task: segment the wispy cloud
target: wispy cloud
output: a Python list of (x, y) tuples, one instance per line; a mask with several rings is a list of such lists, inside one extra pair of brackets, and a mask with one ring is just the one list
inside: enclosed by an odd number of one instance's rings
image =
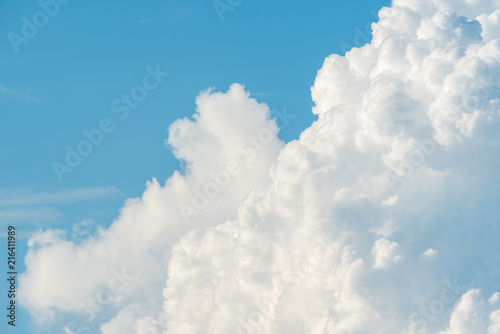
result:
[(35, 205), (61, 204), (72, 203), (79, 201), (110, 197), (119, 194), (120, 192), (117, 188), (110, 186), (98, 186), (96, 187), (91, 187), (75, 189), (69, 189), (51, 193), (47, 192), (37, 193), (25, 190), (0, 190), (0, 205), (5, 206), (18, 206), (22, 205), (26, 206)]
[(41, 102), (41, 100), (32, 96), (27, 93), (23, 92), (20, 92), (4, 86), (0, 86), (0, 100), (5, 96), (16, 99), (21, 99), (30, 102)]
[(32, 207), (30, 208), (19, 208), (3, 210), (0, 210), (0, 224), (5, 223), (9, 223), (26, 222), (37, 223), (41, 222), (54, 221), (59, 219), (64, 215), (59, 211), (52, 207)]

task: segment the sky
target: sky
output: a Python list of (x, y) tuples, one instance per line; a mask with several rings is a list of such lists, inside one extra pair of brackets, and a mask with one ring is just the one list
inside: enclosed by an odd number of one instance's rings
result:
[[(500, 333), (498, 221), (500, 93), (500, 3), (496, 0), (328, 1), (273, 3), (258, 1), (171, 1), (84, 3), (69, 0), (1, 3), (0, 121), (0, 247), (7, 248), (8, 225), (16, 228), (16, 328), (2, 321), (0, 328), (8, 333), (395, 333)], [(2, 292), (2, 305), (11, 302)], [(4, 278), (0, 288), (9, 291)]]
[[(3, 172), (13, 177), (2, 177), (0, 187), (5, 193), (24, 191), (35, 194), (52, 193), (97, 187), (114, 187), (119, 190), (90, 204), (85, 201), (73, 201), (70, 211), (65, 206), (54, 208), (59, 212), (64, 210), (65, 220), (56, 218), (53, 212), (45, 208), (23, 224), (68, 224), (86, 218), (102, 220), (101, 224), (108, 225), (126, 198), (138, 196), (143, 192), (146, 181), (154, 177), (164, 181), (176, 170), (182, 167), (165, 145), (168, 126), (179, 118), (190, 117), (195, 110), (194, 100), (200, 91), (212, 88), (225, 92), (233, 82), (239, 82), (273, 110), (287, 109), (298, 117), (279, 133), (284, 140), (295, 139), (312, 121), (310, 91), (316, 72), (332, 49), (338, 52), (351, 46), (360, 46), (369, 41), (369, 23), (375, 20), (377, 11), (389, 2), (360, 1), (351, 3), (317, 2), (307, 5), (307, 14), (297, 15), (304, 11), (304, 2), (292, 2), (285, 5), (253, 2), (243, 2), (231, 11), (222, 12), (222, 21), (211, 1), (151, 1), (147, 4), (106, 2), (97, 6), (74, 2), (59, 6), (57, 13), (26, 43), (11, 42), (8, 37), (11, 33), (22, 37), (23, 18), (31, 18), (42, 9), (36, 1), (22, 3), (2, 2), (0, 26), (4, 36), (0, 45), (3, 57), (0, 99), (2, 110), (0, 158)], [(94, 130), (105, 117), (117, 123), (115, 128), (76, 168), (59, 179), (53, 167), (54, 162), (64, 163), (68, 145), (74, 149), (85, 137), (81, 132)], [(114, 113), (110, 104), (142, 82), (148, 67), (170, 74), (122, 121), (122, 112)], [(18, 208), (8, 208), (12, 214), (19, 214)]]

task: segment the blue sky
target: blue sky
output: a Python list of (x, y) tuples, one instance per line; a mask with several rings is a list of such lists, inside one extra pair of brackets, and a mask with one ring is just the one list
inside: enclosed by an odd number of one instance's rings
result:
[[(17, 227), (17, 328), (9, 327), (4, 313), (0, 333), (32, 333), (174, 334), (183, 333), (442, 333), (500, 333), (500, 247), (498, 243), (500, 128), (500, 0), (396, 0), (376, 14), (389, 1), (301, 1), (273, 2), (237, 0), (113, 2), (91, 4), (72, 0), (45, 0), (24, 2), (4, 1), (0, 6), (0, 104), (0, 242), (2, 269), (0, 308), (7, 312), (7, 227)], [(373, 39), (368, 28), (374, 20)], [(290, 122), (279, 115), (294, 115)]]
[[(73, 0), (59, 7), (58, 11), (27, 43), (19, 44), (17, 54), (8, 37), (9, 33), (22, 35), (23, 16), (31, 20), (42, 9), (36, 1), (5, 1), (0, 4), (0, 100), (1, 115), (0, 128), (0, 201), (1, 245), (5, 244), (5, 232), (8, 225), (15, 224), (18, 232), (18, 272), (23, 270), (22, 261), (28, 237), (32, 231), (48, 228), (70, 229), (73, 224), (90, 218), (99, 225), (108, 226), (116, 216), (125, 199), (142, 195), (146, 181), (155, 177), (163, 183), (175, 170), (183, 168), (165, 145), (168, 126), (177, 119), (191, 116), (195, 110), (194, 100), (200, 91), (213, 87), (218, 91), (226, 91), (234, 81), (243, 84), (258, 101), (267, 103), (272, 111), (286, 109), (297, 116), (294, 122), (279, 134), (285, 142), (295, 138), (316, 119), (311, 112), (310, 88), (326, 56), (343, 51), (342, 45), (361, 46), (371, 37), (363, 33), (382, 6), (389, 5), (389, 1), (358, 0), (346, 1), (245, 1), (224, 13), (222, 21), (211, 1), (113, 1), (90, 3)], [(74, 148), (84, 137), (81, 131), (94, 129), (105, 118), (111, 119), (115, 127), (71, 173), (65, 174), (61, 183), (51, 167), (54, 161), (64, 162), (66, 145)], [(111, 102), (141, 84), (149, 66), (170, 73), (123, 121), (111, 109)], [(27, 312), (21, 311), (15, 333), (37, 333)], [(0, 328), (5, 329), (4, 319)]]

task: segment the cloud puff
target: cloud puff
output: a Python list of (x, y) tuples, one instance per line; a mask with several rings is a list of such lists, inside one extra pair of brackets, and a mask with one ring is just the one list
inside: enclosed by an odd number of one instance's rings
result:
[[(498, 29), (499, 5), (498, 1), (394, 1), (391, 7), (380, 10), (380, 20), (373, 25), (373, 41), (362, 48), (354, 48), (343, 57), (331, 54), (325, 61), (311, 90), (318, 119), (295, 140), (284, 145), (276, 138), (276, 127), (266, 106), (255, 102), (241, 86), (233, 84), (227, 93), (203, 92), (198, 98), (196, 116), (172, 124), (168, 141), (177, 157), (186, 162), (185, 175), (175, 172), (163, 187), (152, 180), (141, 198), (129, 200), (114, 224), (75, 246), (59, 231), (46, 231), (33, 237), (21, 283), (25, 305), (46, 321), (67, 313), (88, 314), (103, 333), (444, 333), (498, 333), (498, 283), (500, 275), (498, 233), (499, 160), (500, 34)], [(99, 312), (85, 305), (88, 296), (95, 296)]]
[(392, 242), (384, 238), (381, 238), (375, 242), (374, 246), (371, 252), (375, 259), (374, 268), (384, 268), (388, 266), (392, 262), (397, 262), (401, 260), (401, 256), (396, 253), (399, 247), (398, 243), (392, 241)]
[[(103, 321), (119, 309), (125, 309), (119, 314), (142, 314), (148, 309), (161, 308), (162, 298), (161, 293), (167, 274), (167, 264), (172, 246), (183, 235), (191, 230), (200, 230), (236, 216), (240, 199), (245, 197), (252, 188), (269, 182), (268, 167), (284, 144), (277, 138), (277, 127), (266, 105), (258, 103), (245, 92), (242, 86), (236, 84), (231, 86), (227, 93), (203, 92), (197, 99), (197, 112), (193, 118), (180, 120), (171, 125), (168, 141), (177, 157), (185, 162), (185, 175), (175, 172), (162, 187), (155, 179), (148, 183), (142, 198), (129, 199), (121, 210), (120, 215), (109, 228), (96, 230), (92, 235), (77, 244), (68, 237), (66, 231), (52, 230), (36, 233), (29, 241), (30, 249), (25, 259), (27, 270), (20, 278), (20, 285), (23, 292), (22, 304), (32, 311), (41, 321), (51, 324), (61, 322), (60, 315), (70, 312), (77, 316), (78, 321), (87, 327)], [(117, 328), (111, 323), (102, 328)], [(68, 328), (76, 333), (79, 328)], [(76, 229), (80, 231), (82, 226), (78, 225)]]

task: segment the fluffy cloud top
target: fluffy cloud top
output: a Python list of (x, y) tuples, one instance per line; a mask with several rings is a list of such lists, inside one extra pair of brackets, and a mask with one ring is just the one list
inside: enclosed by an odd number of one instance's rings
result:
[[(197, 100), (197, 112), (192, 120), (184, 119), (172, 124), (168, 141), (177, 157), (186, 162), (186, 174), (175, 173), (163, 186), (152, 180), (141, 198), (129, 200), (112, 226), (85, 240), (71, 240), (61, 231), (47, 231), (33, 236), (21, 285), (24, 304), (43, 322), (59, 322), (69, 314), (78, 317), (85, 327), (99, 327), (104, 334), (121, 333), (342, 333), (500, 333), (500, 307), (499, 300), (500, 256), (498, 217), (500, 132), (500, 4), (496, 1), (395, 0), (390, 8), (381, 9), (371, 44), (349, 51), (345, 57), (330, 55), (319, 72), (311, 92), (318, 118), (298, 139), (283, 145), (276, 136), (276, 126), (266, 106), (256, 102), (240, 85), (232, 85), (227, 93), (202, 92)], [(67, 325), (67, 331), (79, 331)]]
[[(267, 106), (258, 103), (245, 92), (242, 86), (235, 84), (225, 93), (202, 92), (197, 100), (197, 111), (193, 120), (183, 119), (172, 124), (168, 141), (177, 157), (185, 162), (185, 176), (176, 171), (162, 187), (155, 179), (149, 182), (142, 198), (128, 199), (119, 216), (108, 229), (100, 229), (92, 237), (81, 239), (76, 232), (71, 239), (65, 231), (51, 230), (35, 234), (29, 241), (30, 249), (25, 259), (27, 269), (20, 280), (24, 303), (40, 321), (49, 323), (60, 322), (61, 315), (70, 312), (77, 314), (78, 329), (97, 324), (122, 308), (127, 308), (121, 314), (148, 314), (146, 310), (161, 309), (162, 300), (161, 291), (167, 276), (167, 265), (171, 249), (181, 236), (191, 230), (202, 230), (207, 227), (236, 217), (239, 201), (254, 187), (269, 183), (268, 166), (276, 157), (283, 144), (277, 137), (277, 127)], [(80, 230), (79, 224), (73, 230)]]

